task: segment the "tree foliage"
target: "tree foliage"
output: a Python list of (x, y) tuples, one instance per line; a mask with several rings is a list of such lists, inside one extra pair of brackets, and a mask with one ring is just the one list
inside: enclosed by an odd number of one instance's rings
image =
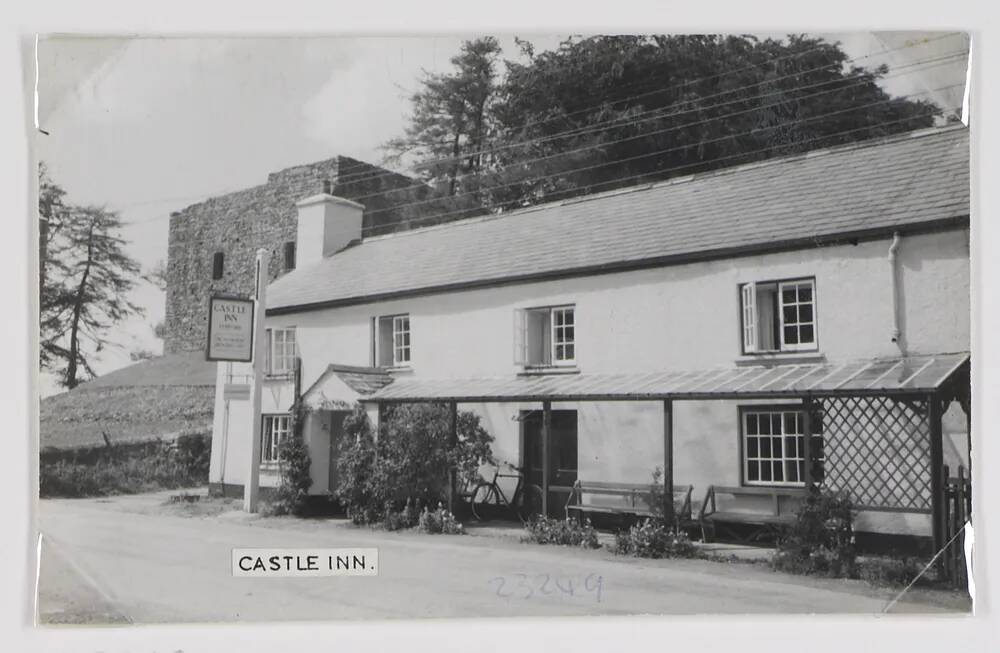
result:
[(103, 208), (74, 206), (64, 202), (65, 192), (50, 180), (43, 165), (40, 171), (39, 211), (40, 215), (40, 362), (43, 368), (58, 374), (61, 384), (71, 389), (85, 378), (94, 375), (92, 360), (108, 345), (108, 331), (130, 315), (142, 313), (142, 309), (127, 297), (139, 279), (140, 265), (124, 252), (125, 241), (118, 235), (123, 224), (118, 214)]
[[(475, 199), (484, 210), (499, 211), (693, 173), (930, 126), (942, 111), (927, 100), (890, 97), (877, 82), (890, 72), (886, 66), (869, 69), (852, 64), (838, 44), (799, 34), (781, 40), (729, 35), (571, 37), (554, 50), (538, 53), (521, 41), (521, 60), (507, 60), (502, 78), (492, 68), (500, 48), (483, 49), (482, 40), (465, 43), (453, 76), (430, 76), (413, 99), (413, 117), (405, 141), (430, 182), (448, 181), (454, 199)], [(467, 66), (474, 54), (489, 59), (490, 65)], [(469, 108), (483, 107), (483, 115), (471, 123)], [(476, 137), (468, 136), (468, 125), (482, 126)], [(443, 97), (457, 111), (442, 111)], [(457, 212), (442, 219), (463, 217)]]
[(60, 259), (49, 254), (53, 238), (59, 234), (63, 225), (66, 221), (69, 210), (64, 201), (65, 191), (52, 180), (44, 163), (39, 163), (39, 283), (40, 339), (40, 362), (43, 368), (49, 366), (56, 355), (55, 344), (61, 334), (64, 317), (60, 308), (63, 298), (59, 283), (51, 281), (54, 276), (64, 275), (67, 270)]
[(481, 462), (492, 461), (491, 444), (493, 438), (481, 425), (477, 415), (460, 410), (457, 415), (457, 442), (450, 439), (451, 415), (447, 406), (431, 404), (410, 404), (387, 408), (376, 439), (365, 413), (359, 408), (345, 420), (343, 441), (338, 444), (337, 467), (337, 497), (347, 509), (350, 517), (357, 523), (376, 523), (382, 520), (387, 511), (398, 511), (406, 507), (436, 506), (448, 497), (449, 470), (456, 469), (459, 488), (476, 476)]

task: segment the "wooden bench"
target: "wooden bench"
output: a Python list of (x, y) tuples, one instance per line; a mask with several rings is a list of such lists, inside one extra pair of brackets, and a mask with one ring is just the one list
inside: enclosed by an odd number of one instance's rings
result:
[[(635, 484), (600, 482), (577, 480), (573, 486), (565, 506), (566, 516), (569, 520), (571, 512), (586, 513), (596, 513), (634, 515), (642, 517), (663, 517), (650, 509), (651, 488), (649, 484)], [(693, 485), (673, 485), (673, 497), (676, 517), (682, 522), (690, 522), (692, 514), (691, 496)], [(582, 499), (584, 494), (591, 495), (624, 498), (624, 506), (608, 506), (584, 504)]]
[[(751, 486), (745, 487), (710, 485), (700, 509), (698, 521), (701, 525), (703, 538), (706, 542), (706, 527), (714, 534), (715, 523), (740, 524), (763, 526), (780, 526), (787, 525), (795, 521), (796, 513), (782, 510), (781, 498), (803, 498), (806, 492), (801, 488), (762, 487)], [(728, 495), (736, 499), (743, 497), (765, 497), (770, 499), (770, 511), (719, 511), (716, 498), (718, 494)]]

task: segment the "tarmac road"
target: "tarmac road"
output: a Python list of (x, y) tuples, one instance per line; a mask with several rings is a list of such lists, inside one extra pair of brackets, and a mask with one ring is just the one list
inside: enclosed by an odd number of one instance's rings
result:
[[(154, 623), (171, 622), (298, 621), (379, 618), (731, 613), (881, 613), (895, 591), (873, 589), (857, 581), (807, 579), (772, 572), (759, 566), (692, 560), (645, 560), (617, 557), (606, 551), (589, 551), (519, 543), (517, 539), (492, 536), (441, 536), (373, 531), (332, 520), (256, 519), (235, 511), (208, 517), (187, 517), (130, 510), (127, 500), (40, 500), (39, 525), (43, 538), (38, 610), (41, 623)], [(231, 549), (245, 547), (353, 547), (379, 548), (378, 577), (294, 578), (235, 578), (231, 569)], [(894, 605), (892, 612), (955, 612), (949, 601), (905, 600)]]

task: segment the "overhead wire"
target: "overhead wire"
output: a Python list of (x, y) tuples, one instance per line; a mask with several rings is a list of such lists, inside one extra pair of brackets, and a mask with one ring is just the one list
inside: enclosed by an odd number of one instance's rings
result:
[[(785, 121), (772, 125), (734, 133), (711, 139), (700, 141), (696, 144), (686, 144), (669, 148), (655, 150), (634, 156), (617, 159), (578, 168), (572, 168), (545, 175), (541, 175), (524, 180), (491, 186), (485, 189), (489, 191), (506, 188), (600, 168), (615, 165), (703, 145), (755, 134), (785, 127), (796, 124), (801, 124), (904, 99), (941, 91), (960, 86), (962, 84), (955, 84), (904, 96), (897, 96), (878, 101), (794, 120)], [(365, 215), (372, 215), (451, 200), (455, 198), (479, 194), (481, 191), (475, 190), (437, 198), (428, 199), (367, 211)], [(437, 214), (392, 223), (393, 226), (441, 216)], [(672, 170), (670, 167), (645, 174), (661, 174)], [(697, 162), (701, 166), (719, 159), (711, 159)], [(711, 121), (710, 119), (686, 125), (688, 127)], [(924, 116), (909, 116), (906, 120), (917, 120)], [(475, 207), (467, 207), (454, 212), (462, 212), (471, 210)], [(867, 125), (864, 129), (870, 129), (877, 125)], [(833, 138), (832, 134), (822, 138)], [(794, 144), (799, 144), (806, 141), (800, 141)]]
[[(773, 92), (752, 98), (743, 98), (657, 117), (628, 122), (615, 127), (620, 128), (640, 124), (647, 121), (667, 117), (672, 118), (689, 113), (703, 113), (722, 106), (746, 102), (772, 96), (786, 96), (781, 102), (765, 105), (756, 105), (734, 112), (657, 130), (637, 134), (632, 136), (595, 143), (538, 157), (513, 161), (509, 166), (502, 166), (484, 173), (472, 172), (456, 175), (453, 179), (457, 181), (493, 174), (513, 166), (524, 166), (592, 149), (604, 148), (619, 143), (648, 137), (761, 110), (828, 94), (841, 92), (868, 83), (870, 80), (855, 80), (831, 89), (805, 95), (787, 97), (790, 92), (847, 80), (831, 80)], [(392, 188), (363, 195), (352, 195), (351, 200), (363, 203), (364, 200), (410, 190), (430, 188), (425, 184), (420, 183), (409, 186)], [(968, 53), (964, 52), (924, 61), (919, 64), (934, 63), (924, 70), (946, 63), (950, 60)], [(609, 127), (591, 130), (597, 132), (609, 131)], [(387, 207), (373, 212), (392, 210), (395, 207)], [(909, 71), (900, 75), (913, 73)]]
[[(936, 37), (909, 43), (900, 47), (886, 49), (837, 62), (829, 63), (809, 69), (798, 71), (781, 76), (699, 97), (695, 99), (680, 102), (687, 104), (734, 93), (751, 88), (807, 74), (828, 68), (854, 63), (873, 57), (918, 47), (953, 36), (961, 35), (961, 32), (953, 32)], [(419, 163), (423, 167), (462, 160), (469, 157), (522, 146), (546, 139), (554, 139), (583, 128), (579, 128), (513, 143), (505, 143), (495, 148), (484, 148), (478, 151), (467, 152), (457, 156), (443, 157)], [(616, 103), (666, 92), (712, 79), (770, 65), (777, 60), (803, 56), (811, 51), (806, 51), (762, 63), (693, 80), (689, 80), (680, 84), (652, 90), (646, 93), (613, 101)], [(381, 173), (373, 173), (367, 171), (347, 175), (339, 178), (337, 183), (345, 183), (374, 180), (386, 175), (399, 174), (389, 171)], [(544, 120), (526, 123), (521, 129), (545, 123), (601, 108), (602, 104)], [(614, 123), (622, 118), (612, 118), (585, 126), (589, 128), (605, 123)], [(643, 113), (655, 112), (663, 109), (653, 109)], [(846, 81), (842, 78), (829, 82)]]
[[(788, 147), (786, 143), (732, 154), (701, 161), (606, 180), (586, 185), (587, 189), (654, 176), (661, 176), (666, 173), (703, 166), (709, 163), (741, 158), (773, 150), (782, 147)], [(918, 120), (921, 116), (910, 116), (890, 121), (879, 122), (795, 142), (794, 145), (802, 145), (813, 142), (830, 140), (848, 134), (911, 121)], [(443, 217), (469, 212), (473, 208), (467, 207), (460, 209), (427, 215), (391, 223), (383, 226), (366, 228), (367, 230), (396, 228), (402, 225), (409, 225), (439, 219)], [(575, 170), (576, 171), (598, 168), (657, 155), (664, 151), (658, 151)], [(470, 219), (494, 217), (502, 217), (504, 214), (532, 208), (532, 206), (525, 206), (498, 213), (485, 213), (470, 217)], [(563, 175), (573, 171), (564, 171), (551, 176)], [(724, 168), (711, 170), (713, 172), (726, 172)], [(563, 193), (578, 191), (580, 189), (566, 189)], [(559, 201), (555, 198), (548, 201)], [(783, 122), (781, 126), (788, 124)]]

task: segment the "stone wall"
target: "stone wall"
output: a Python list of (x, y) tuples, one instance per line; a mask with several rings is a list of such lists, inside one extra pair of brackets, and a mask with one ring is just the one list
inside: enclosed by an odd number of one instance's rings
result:
[[(250, 294), (253, 290), (253, 268), (256, 249), (263, 247), (271, 252), (269, 275), (272, 280), (284, 273), (284, 243), (295, 241), (297, 212), (294, 202), (322, 192), (324, 182), (331, 182), (333, 194), (360, 202), (366, 206), (364, 225), (366, 231), (373, 231), (413, 217), (425, 211), (424, 205), (411, 206), (424, 198), (424, 187), (414, 188), (415, 180), (354, 159), (339, 156), (332, 159), (286, 169), (270, 174), (265, 184), (213, 198), (171, 214), (169, 232), (167, 273), (165, 353), (203, 349), (205, 345), (209, 296), (213, 293)], [(223, 252), (223, 277), (213, 281), (213, 257), (218, 252)], [(426, 211), (434, 210), (429, 204)]]

